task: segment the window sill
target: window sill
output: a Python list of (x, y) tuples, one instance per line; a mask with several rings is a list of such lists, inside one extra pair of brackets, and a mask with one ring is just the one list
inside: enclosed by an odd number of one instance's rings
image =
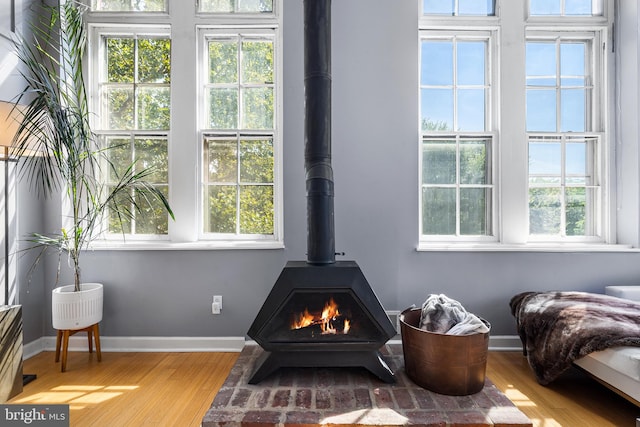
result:
[(92, 242), (89, 246), (88, 250), (94, 250), (98, 251), (107, 250), (166, 250), (170, 251), (179, 250), (263, 250), (284, 249), (284, 243), (276, 241), (206, 241), (184, 242), (152, 241), (138, 241), (134, 240), (122, 241), (114, 241), (103, 240)]
[(429, 243), (421, 242), (416, 249), (419, 252), (551, 252), (578, 252), (576, 253), (585, 252), (589, 253), (604, 252), (626, 252), (635, 253), (640, 252), (640, 248), (635, 248), (629, 245), (611, 244), (569, 243), (537, 243), (515, 244), (506, 244), (493, 242), (487, 243), (449, 243), (439, 242)]

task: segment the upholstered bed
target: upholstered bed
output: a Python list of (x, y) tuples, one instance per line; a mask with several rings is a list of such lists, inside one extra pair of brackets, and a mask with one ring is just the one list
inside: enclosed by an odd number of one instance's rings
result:
[(574, 364), (640, 407), (640, 287), (612, 287), (606, 287), (606, 295), (581, 292), (524, 292), (513, 297), (510, 304), (523, 345), (523, 350), (539, 384), (549, 384)]

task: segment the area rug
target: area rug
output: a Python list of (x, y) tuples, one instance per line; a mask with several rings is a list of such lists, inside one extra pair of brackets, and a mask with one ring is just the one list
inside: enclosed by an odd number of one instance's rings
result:
[(488, 378), (481, 392), (467, 396), (450, 396), (438, 394), (419, 387), (405, 375), (401, 344), (388, 344), (380, 350), (398, 380), (394, 385), (384, 383), (362, 368), (282, 368), (271, 375), (257, 385), (249, 385), (248, 381), (253, 371), (255, 361), (264, 351), (258, 346), (245, 346), (239, 357), (202, 421), (202, 427), (227, 426), (260, 427), (283, 426), (289, 427), (316, 426), (436, 426), (440, 427), (471, 426), (521, 427), (532, 426), (531, 422)]

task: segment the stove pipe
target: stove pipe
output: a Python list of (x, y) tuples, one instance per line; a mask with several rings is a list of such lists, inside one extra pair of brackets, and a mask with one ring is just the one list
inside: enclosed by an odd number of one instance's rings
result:
[(304, 0), (304, 74), (305, 96), (305, 160), (308, 234), (307, 239), (307, 264), (335, 264), (334, 197), (333, 171), (331, 165), (331, 0)]

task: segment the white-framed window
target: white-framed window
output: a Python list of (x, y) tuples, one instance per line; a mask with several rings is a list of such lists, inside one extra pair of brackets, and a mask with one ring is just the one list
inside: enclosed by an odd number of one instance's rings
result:
[[(494, 242), (509, 245), (576, 243), (580, 244), (615, 243), (611, 211), (613, 200), (608, 167), (612, 154), (609, 139), (611, 101), (608, 94), (613, 86), (608, 79), (613, 62), (611, 50), (607, 46), (612, 24), (613, 3), (605, 0), (523, 0), (476, 2), (461, 0), (446, 2), (422, 0), (419, 27), (420, 51), (420, 202), (419, 248), (436, 247)], [(467, 43), (478, 43), (483, 39), (486, 47), (471, 55)], [(473, 77), (476, 82), (464, 81)]]
[(603, 4), (605, 0), (529, 0), (529, 15), (533, 16), (578, 17), (594, 17), (603, 15)]
[(91, 0), (91, 10), (99, 12), (167, 12), (168, 8), (168, 0)]
[[(273, 0), (220, 1), (216, 0), (191, 2), (188, 6), (177, 0), (103, 2), (94, 0), (88, 16), (90, 96), (94, 113), (94, 129), (105, 144), (117, 147), (111, 153), (111, 162), (124, 165), (136, 160), (142, 166), (155, 166), (151, 181), (167, 195), (175, 216), (175, 221), (150, 209), (124, 224), (124, 229), (108, 224), (110, 228), (102, 245), (108, 247), (141, 247), (230, 248), (282, 248), (281, 117), (281, 69), (280, 2)], [(123, 230), (127, 239), (121, 243)]]
[[(113, 168), (107, 167), (102, 168), (106, 176), (102, 177), (109, 186), (132, 164), (139, 169), (153, 168), (153, 173), (146, 179), (169, 197), (168, 146), (170, 130), (171, 68), (171, 39), (168, 27), (142, 26), (133, 31), (122, 28), (96, 27), (92, 29), (93, 50), (92, 63), (96, 70), (92, 75), (94, 123), (93, 128), (100, 138), (103, 146), (109, 148), (107, 152)], [(150, 206), (145, 202), (139, 204), (146, 207), (140, 212), (132, 206), (127, 209), (133, 216), (122, 221), (115, 217), (107, 219), (106, 236), (124, 234), (130, 237), (154, 238), (168, 235), (168, 216), (161, 203)], [(136, 200), (136, 194), (132, 194), (132, 199)]]
[(199, 12), (204, 13), (235, 14), (255, 14), (274, 13), (274, 0), (200, 0), (198, 3)]
[(200, 27), (199, 32), (200, 53), (202, 67), (199, 79), (203, 100), (199, 115), (199, 128), (203, 161), (201, 175), (202, 182), (201, 201), (202, 212), (200, 231), (202, 239), (272, 239), (277, 235), (276, 208), (276, 148), (277, 134), (278, 76), (276, 50), (277, 33), (275, 28), (214, 28)]
[(422, 0), (422, 10), (424, 15), (462, 16), (490, 16), (494, 15), (495, 7), (495, 0), (484, 0), (480, 1), (476, 0), (451, 0), (447, 1), (437, 0)]
[(420, 99), (422, 147), (421, 166), (421, 234), (435, 240), (455, 236), (476, 240), (493, 240), (495, 201), (494, 168), (495, 138), (492, 132), (494, 115), (492, 111), (494, 92), (492, 85), (492, 33), (487, 31), (459, 32), (425, 31), (420, 34)]
[(526, 38), (527, 117), (526, 124), (528, 138), (529, 224), (529, 235), (531, 240), (602, 241), (602, 200), (601, 173), (604, 121), (601, 61), (599, 53), (602, 49), (601, 31), (583, 33), (578, 31), (545, 32), (529, 31)]

